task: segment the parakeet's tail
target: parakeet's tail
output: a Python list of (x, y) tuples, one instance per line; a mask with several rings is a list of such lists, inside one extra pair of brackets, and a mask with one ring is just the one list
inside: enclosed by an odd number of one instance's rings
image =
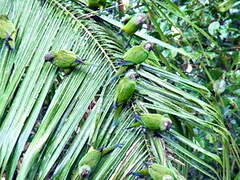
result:
[(123, 74), (127, 71), (128, 67), (127, 66), (123, 66), (118, 69), (118, 70), (111, 79), (110, 82), (111, 83), (115, 81), (117, 79), (123, 75), (125, 75)]
[(74, 62), (79, 64), (90, 65), (95, 67), (99, 66), (88, 61), (85, 60), (87, 59), (78, 59)]
[(114, 106), (117, 108), (115, 108), (114, 119), (113, 124), (116, 125), (118, 125), (119, 121), (119, 118), (121, 113), (123, 109), (122, 105), (116, 106), (118, 105)]
[(127, 129), (131, 129), (132, 128), (141, 126), (141, 123), (139, 122), (135, 122), (131, 124)]
[(122, 148), (123, 144), (118, 144), (105, 148), (100, 148), (100, 151), (102, 152), (102, 156), (103, 155), (113, 152), (112, 151), (117, 148)]

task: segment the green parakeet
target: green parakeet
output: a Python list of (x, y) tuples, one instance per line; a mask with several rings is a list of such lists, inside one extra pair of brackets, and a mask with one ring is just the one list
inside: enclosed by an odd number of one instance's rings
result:
[(135, 127), (141, 126), (141, 125), (153, 131), (159, 132), (169, 130), (171, 128), (172, 124), (172, 123), (171, 119), (165, 116), (159, 114), (147, 113), (146, 113), (136, 117), (138, 121), (138, 122), (133, 123), (130, 127), (130, 128)]
[(87, 0), (87, 3), (88, 7), (92, 8), (93, 9), (99, 9), (97, 8), (101, 9), (105, 7), (106, 5), (106, 0)]
[(136, 85), (135, 72), (131, 71), (130, 71), (121, 79), (117, 85), (115, 95), (115, 103), (116, 109), (114, 117), (115, 117), (115, 122), (117, 122), (117, 120), (122, 110), (123, 106), (124, 105), (130, 100), (134, 93), (136, 89)]
[(134, 46), (127, 51), (123, 56), (123, 58), (122, 58), (124, 62), (123, 61), (122, 65), (135, 65), (139, 64), (143, 62), (148, 58), (149, 54), (152, 49), (153, 45), (151, 42), (144, 42), (146, 43), (136, 46)]
[(149, 175), (150, 175), (153, 180), (173, 180), (175, 179), (172, 170), (162, 165), (154, 163), (155, 164), (150, 165), (148, 168)]
[(14, 25), (9, 19), (7, 15), (0, 15), (0, 38), (6, 40), (6, 42), (10, 49), (14, 49), (15, 47), (15, 42), (17, 31)]
[(133, 173), (131, 173), (135, 176), (140, 177), (142, 178), (143, 177), (149, 176), (154, 180), (176, 180), (176, 179), (172, 170), (167, 167), (164, 166), (156, 163), (154, 163), (145, 168), (140, 170)]
[(65, 73), (69, 73), (78, 65), (82, 63), (85, 64), (90, 64), (86, 62), (84, 62), (84, 59), (82, 59), (78, 58), (74, 52), (66, 50), (59, 50), (57, 51), (51, 52), (46, 55), (45, 56), (45, 60), (46, 62), (50, 62), (56, 66), (62, 69)]
[(77, 168), (73, 173), (71, 177), (71, 180), (79, 180), (88, 179), (91, 173), (93, 172), (101, 158), (103, 156), (113, 151), (115, 148), (123, 146), (119, 144), (118, 144), (107, 148), (104, 148), (94, 149), (92, 146), (89, 150), (82, 158), (79, 163)]
[(122, 28), (121, 30), (127, 34), (128, 35), (133, 35), (136, 31), (140, 29), (142, 25), (145, 21), (146, 19), (146, 15), (141, 13), (134, 15)]
[(136, 46), (134, 46), (128, 50), (118, 62), (118, 65), (121, 66), (116, 73), (113, 78), (113, 79), (123, 74), (129, 68), (127, 67), (140, 64), (143, 62), (148, 59), (151, 49), (152, 51), (153, 43), (149, 42), (145, 42), (140, 45)]
[(236, 1), (237, 0), (225, 0), (225, 1), (219, 4), (217, 8), (220, 12), (225, 12), (229, 10), (229, 9), (233, 7), (233, 6)]

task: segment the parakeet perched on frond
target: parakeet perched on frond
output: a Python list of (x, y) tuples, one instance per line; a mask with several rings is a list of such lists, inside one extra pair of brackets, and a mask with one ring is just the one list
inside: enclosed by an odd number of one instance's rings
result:
[(7, 15), (0, 15), (0, 39), (4, 39), (9, 47), (10, 49), (14, 49), (15, 47), (15, 43), (17, 31), (14, 24), (10, 21)]
[(115, 104), (116, 108), (114, 118), (115, 116), (115, 122), (117, 122), (117, 120), (123, 108), (123, 104), (124, 106), (130, 100), (134, 93), (136, 89), (136, 83), (135, 72), (131, 71), (130, 71), (121, 79), (117, 85), (115, 95)]
[(146, 15), (142, 13), (140, 13), (135, 15), (122, 27), (122, 31), (128, 35), (133, 35), (136, 31), (140, 29), (144, 23), (146, 19)]
[(224, 12), (225, 12), (232, 8), (234, 4), (236, 1), (237, 0), (225, 0), (225, 1), (219, 4), (217, 8), (219, 10), (217, 11)]
[(113, 78), (113, 79), (123, 74), (128, 68), (128, 67), (140, 64), (147, 60), (149, 56), (151, 49), (152, 51), (153, 43), (149, 42), (143, 42), (143, 43), (137, 46), (134, 46), (128, 50), (127, 51), (123, 56), (118, 62), (118, 65), (121, 66), (116, 73)]
[(76, 54), (74, 52), (66, 50), (60, 50), (52, 52), (51, 52), (44, 56), (46, 57), (44, 58), (46, 62), (50, 62), (56, 66), (62, 69), (65, 73), (69, 73), (78, 65), (82, 63), (83, 64), (91, 64), (89, 63), (84, 61), (84, 59), (82, 59), (78, 58)]
[(146, 20), (147, 16), (146, 15), (142, 13), (139, 13), (135, 15), (129, 19), (126, 23), (121, 29), (121, 31), (119, 33), (125, 32), (124, 33), (130, 36), (130, 39), (127, 41), (126, 46), (127, 47), (129, 46), (130, 42), (133, 37), (134, 33), (138, 31), (142, 26)]
[(144, 177), (149, 176), (154, 180), (176, 180), (176, 179), (172, 170), (167, 167), (164, 166), (156, 163), (154, 163), (145, 168), (140, 170), (133, 173), (131, 173), (135, 176), (143, 178)]
[(144, 42), (143, 44), (136, 46), (134, 46), (128, 50), (127, 51), (123, 56), (123, 58), (122, 58), (124, 62), (123, 61), (122, 65), (136, 65), (142, 63), (146, 60), (148, 59), (149, 54), (152, 49), (153, 45), (151, 42)]
[(101, 9), (105, 7), (106, 5), (106, 0), (87, 0), (87, 3), (88, 7), (92, 8), (93, 9)]
[(138, 122), (133, 123), (130, 127), (130, 128), (135, 127), (141, 126), (141, 125), (145, 127), (150, 130), (157, 132), (160, 132), (165, 131), (170, 129), (172, 125), (172, 122), (170, 118), (163, 115), (150, 113), (146, 113), (136, 117), (137, 118)]
[(89, 150), (82, 158), (79, 163), (77, 168), (73, 173), (71, 177), (71, 180), (84, 180), (88, 179), (90, 175), (94, 170), (97, 166), (98, 162), (100, 161), (101, 157), (113, 151), (115, 148), (123, 146), (119, 144), (118, 144), (107, 148), (104, 148), (94, 149), (92, 146)]

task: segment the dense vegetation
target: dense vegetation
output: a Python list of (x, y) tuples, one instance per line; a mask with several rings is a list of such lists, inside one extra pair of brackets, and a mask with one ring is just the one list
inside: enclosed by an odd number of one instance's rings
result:
[[(176, 179), (199, 179), (240, 180), (240, 152), (239, 148), (240, 140), (240, 52), (240, 2), (233, 0), (216, 0), (212, 2), (208, 0), (130, 0), (130, 4), (125, 4), (125, 0), (109, 1), (99, 9), (89, 8), (85, 0), (0, 0), (0, 14), (6, 14), (16, 27), (17, 31), (15, 48), (11, 49), (3, 37), (0, 43), (0, 177), (19, 180), (30, 179), (70, 179), (73, 175), (91, 146), (96, 149), (103, 147), (110, 147), (117, 144), (122, 146), (103, 156), (89, 178), (98, 180), (107, 179), (115, 180), (134, 179), (134, 172), (145, 167), (144, 162), (161, 164), (172, 171)], [(154, 47), (144, 63), (128, 68), (134, 70), (137, 77), (136, 90), (132, 99), (122, 110), (118, 119), (119, 123), (114, 122), (116, 118), (115, 99), (116, 88), (121, 77), (115, 75), (124, 66), (119, 66), (119, 60), (129, 48), (145, 41), (153, 42)], [(67, 75), (54, 65), (43, 60), (46, 54), (60, 49), (71, 50), (79, 57), (86, 60), (90, 65), (81, 64)], [(136, 114), (157, 113), (172, 119), (171, 130), (162, 132), (157, 136), (152, 131), (139, 127), (128, 129), (136, 119)], [(123, 26), (123, 20), (140, 12), (148, 15), (139, 31), (135, 33), (130, 42), (130, 47), (126, 46), (130, 36), (120, 30)]]

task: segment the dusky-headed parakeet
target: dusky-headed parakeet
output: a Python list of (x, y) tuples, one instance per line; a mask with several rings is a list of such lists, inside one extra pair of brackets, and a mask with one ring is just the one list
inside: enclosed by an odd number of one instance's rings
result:
[(7, 45), (8, 45), (10, 49), (14, 49), (15, 47), (15, 42), (17, 31), (14, 24), (10, 21), (7, 15), (0, 15), (0, 38), (5, 40)]
[(121, 29), (120, 33), (123, 32), (131, 37), (130, 38), (127, 42), (126, 45), (126, 47), (128, 47), (133, 36), (135, 32), (136, 32), (141, 28), (144, 23), (146, 19), (146, 15), (142, 13), (138, 13), (131, 17)]
[(123, 61), (122, 65), (136, 65), (142, 63), (146, 60), (148, 59), (150, 51), (152, 50), (153, 44), (150, 42), (144, 42), (144, 43), (140, 45), (134, 46), (128, 50), (127, 51), (123, 56), (123, 58), (122, 58), (124, 62)]
[(119, 77), (117, 76), (121, 76), (130, 66), (138, 65), (142, 63), (148, 59), (151, 49), (152, 51), (153, 43), (149, 42), (144, 42), (139, 45), (135, 46), (134, 46), (128, 50), (127, 51), (123, 56), (118, 62), (118, 64), (120, 67), (114, 76), (113, 79)]
[(90, 174), (92, 173), (97, 166), (98, 163), (103, 156), (111, 152), (116, 148), (118, 147), (122, 147), (121, 143), (116, 145), (105, 148), (94, 149), (92, 146), (87, 153), (83, 156), (79, 163), (77, 168), (74, 171), (71, 177), (71, 180), (83, 180), (89, 179)]
[(70, 73), (76, 66), (82, 63), (85, 64), (89, 64), (88, 62), (84, 62), (84, 59), (82, 59), (78, 58), (76, 54), (74, 52), (66, 50), (60, 50), (52, 52), (51, 52), (44, 56), (46, 57), (44, 58), (46, 62), (50, 62), (61, 69), (66, 73)]
[(140, 116), (136, 115), (137, 117), (138, 122), (133, 123), (130, 127), (130, 128), (135, 127), (141, 126), (141, 125), (145, 127), (150, 130), (151, 130), (155, 132), (160, 132), (165, 131), (170, 129), (172, 125), (172, 122), (170, 118), (160, 114), (148, 113), (144, 113), (146, 114), (141, 114)]
[(87, 0), (87, 3), (88, 7), (92, 8), (93, 9), (101, 9), (105, 7), (106, 5), (106, 0)]
[(155, 163), (154, 163), (145, 168), (140, 170), (133, 173), (131, 173), (135, 176), (142, 178), (148, 176), (149, 176), (154, 180), (176, 180), (176, 179), (172, 170), (165, 166)]
[(121, 30), (128, 35), (132, 35), (138, 30), (139, 30), (145, 21), (146, 19), (146, 15), (142, 13), (137, 13), (139, 14), (136, 14), (131, 18), (129, 20), (122, 28)]
[(225, 1), (219, 4), (217, 8), (219, 10), (217, 11), (224, 12), (225, 12), (232, 8), (234, 4), (236, 1), (237, 0), (225, 0)]
[(115, 98), (115, 104), (116, 108), (114, 118), (115, 116), (115, 123), (117, 123), (117, 120), (122, 110), (124, 105), (131, 99), (136, 89), (136, 75), (134, 71), (130, 71), (121, 79), (120, 79), (116, 87)]

